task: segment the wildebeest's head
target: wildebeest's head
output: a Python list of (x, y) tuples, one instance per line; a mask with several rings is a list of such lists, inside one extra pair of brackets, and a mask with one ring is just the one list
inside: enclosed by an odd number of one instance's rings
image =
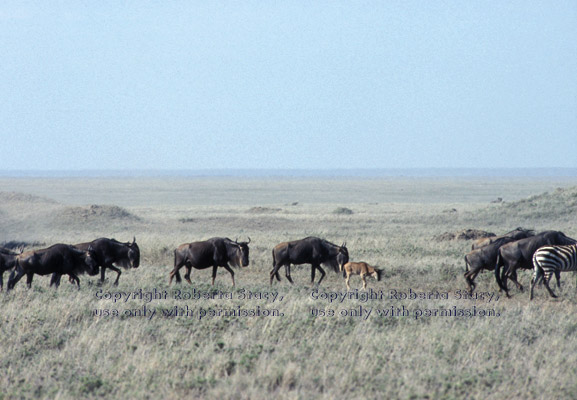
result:
[(251, 240), (249, 236), (248, 241), (249, 242), (241, 242), (235, 241), (235, 242), (239, 247), (241, 253), (240, 257), (240, 261), (242, 262), (238, 263), (243, 267), (247, 267), (249, 264), (249, 249), (248, 245)]
[(88, 274), (92, 276), (99, 274), (99, 265), (96, 260), (94, 251), (91, 245), (87, 250), (83, 252), (84, 265), (82, 269)]
[(128, 251), (127, 256), (131, 267), (133, 268), (137, 268), (139, 267), (140, 257), (140, 251), (138, 246), (135, 240), (135, 237), (133, 237), (133, 242), (127, 244), (128, 248)]
[(246, 267), (249, 265), (249, 249), (248, 245), (250, 242), (250, 236), (248, 242), (238, 242), (238, 240), (233, 241), (229, 239), (226, 239), (228, 256), (229, 260), (234, 267), (239, 267), (237, 266)]
[(339, 270), (342, 271), (343, 269), (344, 264), (346, 264), (349, 260), (349, 255), (348, 250), (346, 247), (346, 243), (345, 241), (338, 249), (338, 253), (336, 257), (337, 262), (339, 266)]
[(378, 281), (382, 280), (381, 279), (382, 273), (383, 271), (380, 269), (376, 267), (373, 267), (374, 270), (370, 275)]

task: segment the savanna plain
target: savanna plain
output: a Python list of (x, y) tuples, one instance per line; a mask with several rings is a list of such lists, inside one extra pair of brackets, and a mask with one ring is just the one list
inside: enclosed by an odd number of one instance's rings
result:
[[(577, 239), (577, 178), (300, 178), (148, 178), (0, 178), (0, 243), (20, 243), (30, 250), (58, 243), (80, 243), (107, 236), (127, 243), (135, 237), (142, 253), (139, 269), (123, 269), (118, 287), (112, 284), (116, 274), (107, 270), (107, 280), (101, 285), (97, 276), (80, 276), (80, 290), (64, 277), (59, 289), (49, 288), (49, 277), (35, 276), (30, 290), (22, 279), (12, 291), (0, 293), (0, 399), (155, 398), (305, 399), (366, 398), (569, 399), (577, 397), (577, 294), (574, 273), (564, 273), (558, 299), (550, 298), (544, 287), (536, 287), (536, 298), (529, 302), (529, 293), (513, 289), (511, 299), (502, 298), (492, 273), (479, 274), (474, 298), (465, 297), (464, 257), (472, 242), (443, 234), (475, 229), (501, 234), (521, 226), (539, 231), (553, 228)], [(381, 282), (368, 277), (368, 291), (362, 291), (359, 276), (352, 276), (349, 296), (342, 275), (331, 270), (319, 286), (311, 284), (311, 266), (292, 266), (293, 286), (280, 270), (282, 281), (269, 284), (273, 248), (277, 243), (316, 235), (338, 245), (346, 242), (351, 261), (365, 261), (384, 270)], [(250, 236), (250, 266), (235, 269), (235, 288), (227, 271), (220, 270), (212, 287), (210, 270), (192, 270), (192, 283), (169, 284), (174, 249), (182, 243), (207, 239), (218, 235), (246, 242)], [(137, 293), (167, 293), (167, 297), (148, 300), (135, 296), (115, 302), (108, 295)], [(522, 271), (518, 279), (528, 288), (532, 271)], [(176, 308), (180, 315), (167, 315)]]

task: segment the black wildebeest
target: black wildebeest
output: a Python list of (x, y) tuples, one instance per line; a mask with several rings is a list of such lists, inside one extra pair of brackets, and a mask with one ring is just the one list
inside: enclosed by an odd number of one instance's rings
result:
[[(119, 278), (121, 274), (121, 270), (113, 265), (114, 264), (126, 268), (138, 268), (140, 260), (140, 251), (134, 236), (133, 241), (123, 243), (114, 239), (104, 238), (95, 239), (91, 242), (80, 243), (74, 245), (77, 249), (85, 250), (91, 248), (98, 266), (100, 267), (101, 283), (105, 281), (105, 270), (108, 268), (116, 272), (117, 276), (114, 285), (118, 285)], [(53, 276), (51, 283), (55, 283), (59, 276)]]
[[(568, 245), (577, 243), (577, 241), (568, 237), (563, 233), (558, 231), (546, 231), (533, 236), (510, 243), (504, 245), (499, 248), (497, 259), (495, 265), (495, 274), (497, 282), (500, 288), (504, 290), (507, 296), (510, 297), (507, 287), (507, 279), (511, 279), (522, 292), (523, 286), (517, 281), (516, 274), (517, 269), (533, 269), (533, 264), (532, 259), (536, 250), (545, 245)], [(556, 272), (557, 284), (560, 288), (559, 274)]]
[(518, 240), (529, 237), (534, 235), (534, 231), (526, 229), (519, 227), (514, 230), (499, 236), (493, 236), (485, 238), (478, 239), (473, 242), (471, 250), (475, 250), (481, 248), (490, 244), (502, 238), (507, 237), (513, 238), (514, 240)]
[(16, 257), (23, 252), (20, 248), (20, 252), (15, 252), (11, 250), (0, 247), (0, 292), (3, 288), (3, 273), (14, 268), (16, 264)]
[(464, 276), (471, 294), (472, 294), (476, 286), (474, 282), (477, 275), (484, 270), (494, 270), (498, 254), (499, 248), (504, 245), (517, 240), (512, 237), (503, 236), (489, 244), (471, 251), (465, 255), (466, 269)]
[(234, 271), (230, 268), (229, 263), (234, 267), (247, 267), (249, 264), (249, 247), (250, 239), (246, 242), (233, 241), (228, 238), (215, 237), (204, 241), (195, 242), (182, 244), (175, 249), (174, 254), (174, 268), (170, 273), (169, 285), (175, 276), (177, 284), (181, 282), (181, 277), (179, 271), (183, 266), (187, 268), (184, 277), (188, 283), (192, 284), (190, 277), (192, 268), (199, 269), (205, 269), (213, 266), (212, 277), (212, 285), (214, 285), (218, 267), (224, 267), (231, 275), (233, 287), (235, 286)]
[[(91, 248), (84, 250), (78, 249), (71, 245), (63, 244), (56, 244), (45, 249), (25, 252), (16, 257), (15, 276), (11, 275), (7, 286), (10, 291), (20, 279), (25, 275), (27, 276), (27, 285), (30, 289), (34, 274), (42, 275), (53, 274), (59, 277), (65, 273), (80, 286), (80, 282), (77, 275), (85, 272), (91, 275), (97, 274), (98, 270), (97, 263)], [(58, 288), (59, 279), (51, 282)]]
[(348, 262), (349, 258), (348, 251), (345, 244), (338, 246), (323, 239), (315, 237), (308, 237), (303, 239), (289, 242), (284, 242), (275, 246), (272, 252), (273, 262), (273, 268), (270, 273), (270, 282), (271, 286), (275, 276), (280, 282), (280, 276), (278, 272), (281, 266), (285, 266), (286, 276), (290, 283), (294, 283), (290, 275), (290, 264), (311, 264), (311, 283), (314, 284), (316, 268), (320, 271), (321, 277), (318, 282), (319, 285), (325, 276), (325, 271), (321, 268), (321, 264), (331, 267), (337, 273), (342, 270), (342, 266)]

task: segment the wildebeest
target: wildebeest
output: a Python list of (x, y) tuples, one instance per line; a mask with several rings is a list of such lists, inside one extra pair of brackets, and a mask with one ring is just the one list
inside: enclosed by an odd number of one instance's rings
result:
[[(83, 250), (91, 248), (98, 266), (100, 267), (101, 283), (105, 281), (105, 270), (108, 268), (116, 272), (117, 276), (114, 285), (118, 285), (119, 278), (121, 274), (121, 270), (112, 264), (126, 268), (138, 268), (140, 260), (140, 251), (134, 236), (132, 242), (120, 242), (114, 239), (104, 238), (96, 239), (90, 242), (75, 244), (74, 247)], [(61, 277), (53, 275), (51, 283), (56, 283), (55, 281)]]
[[(11, 275), (7, 286), (10, 291), (20, 279), (25, 275), (27, 276), (27, 287), (31, 287), (34, 274), (42, 275), (53, 274), (59, 276), (66, 274), (80, 286), (80, 282), (77, 275), (85, 272), (91, 275), (97, 274), (98, 270), (97, 263), (90, 247), (86, 250), (81, 250), (71, 245), (63, 244), (56, 244), (45, 249), (24, 252), (16, 257), (15, 276)], [(58, 288), (59, 279), (50, 282)]]
[[(568, 245), (577, 243), (577, 241), (568, 237), (563, 233), (558, 231), (546, 231), (533, 236), (510, 243), (504, 245), (499, 248), (497, 259), (495, 265), (495, 274), (498, 285), (506, 292), (507, 297), (510, 297), (507, 288), (507, 279), (511, 279), (522, 292), (523, 286), (517, 281), (516, 274), (516, 269), (533, 269), (533, 264), (532, 259), (535, 252), (538, 248), (548, 245)], [(556, 273), (557, 283), (560, 286), (558, 273)]]
[(3, 273), (14, 268), (16, 264), (16, 257), (23, 252), (21, 248), (19, 253), (11, 250), (0, 247), (0, 292), (3, 288)]
[(533, 230), (524, 229), (524, 228), (519, 227), (514, 230), (499, 236), (493, 236), (485, 238), (478, 239), (473, 242), (471, 250), (475, 250), (481, 248), (490, 244), (502, 238), (507, 237), (515, 239), (513, 240), (518, 240), (532, 236), (535, 234)]
[(470, 292), (472, 294), (476, 286), (474, 282), (477, 275), (484, 270), (494, 270), (498, 254), (499, 248), (504, 245), (515, 241), (516, 239), (512, 237), (503, 236), (492, 243), (483, 247), (473, 250), (465, 255), (466, 271), (464, 275), (466, 281)]
[(367, 275), (372, 277), (379, 281), (381, 280), (382, 270), (376, 267), (371, 266), (365, 262), (347, 262), (343, 267), (343, 274), (346, 278), (346, 282), (347, 290), (350, 290), (349, 281), (351, 275), (360, 275), (363, 282), (363, 289), (366, 289), (367, 284), (365, 279)]
[(270, 282), (271, 286), (275, 276), (280, 281), (278, 270), (284, 265), (287, 279), (292, 283), (294, 283), (290, 275), (290, 264), (311, 264), (311, 283), (314, 284), (316, 268), (320, 271), (321, 277), (317, 284), (320, 284), (325, 275), (325, 271), (321, 268), (321, 264), (331, 267), (337, 273), (342, 270), (342, 266), (348, 262), (349, 258), (348, 251), (345, 244), (338, 246), (323, 239), (315, 237), (308, 237), (303, 239), (289, 242), (284, 242), (275, 246), (272, 252), (273, 262), (273, 268), (270, 273)]
[(192, 284), (190, 277), (192, 268), (199, 269), (205, 269), (213, 266), (212, 277), (212, 285), (214, 285), (218, 267), (224, 267), (231, 275), (233, 287), (235, 286), (234, 275), (234, 271), (230, 268), (229, 263), (234, 267), (247, 267), (249, 264), (249, 247), (250, 239), (246, 242), (233, 241), (228, 238), (215, 237), (204, 241), (195, 242), (182, 244), (175, 249), (174, 254), (174, 268), (170, 273), (169, 285), (176, 276), (176, 282), (181, 283), (181, 277), (179, 271), (183, 266), (187, 268), (184, 277), (188, 283)]

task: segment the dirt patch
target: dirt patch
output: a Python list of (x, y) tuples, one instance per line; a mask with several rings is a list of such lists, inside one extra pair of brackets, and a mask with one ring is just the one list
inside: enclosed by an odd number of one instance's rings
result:
[(264, 207), (258, 206), (260, 207), (253, 207), (248, 210), (247, 213), (256, 214), (265, 214), (276, 213), (282, 211), (282, 209), (278, 208), (274, 208)]
[(18, 192), (0, 192), (0, 202), (5, 203), (44, 203), (57, 204), (57, 202), (51, 199), (39, 196)]
[(27, 242), (29, 241), (17, 241), (13, 240), (11, 241), (7, 241), (0, 243), (0, 247), (11, 250), (16, 251), (20, 249), (35, 248), (46, 245), (46, 243), (37, 241)]
[(92, 206), (76, 207), (70, 207), (58, 213), (57, 219), (69, 222), (77, 222), (109, 220), (120, 220), (130, 222), (136, 222), (141, 221), (141, 218), (131, 213), (124, 208), (112, 205), (90, 205)]
[(482, 238), (491, 237), (496, 235), (494, 233), (481, 230), (473, 229), (467, 229), (455, 233), (447, 232), (440, 235), (435, 236), (433, 240), (439, 241), (462, 240), (474, 240)]
[(454, 240), (456, 236), (454, 233), (446, 232), (445, 233), (435, 236), (434, 239), (435, 240), (439, 242), (443, 241), (447, 241)]
[(345, 207), (339, 207), (333, 211), (333, 214), (344, 215), (350, 215), (354, 214), (353, 210), (350, 209)]
[(477, 239), (489, 237), (496, 236), (494, 233), (481, 230), (473, 229), (467, 229), (463, 231), (459, 233), (458, 233), (456, 238), (460, 240), (475, 240)]

